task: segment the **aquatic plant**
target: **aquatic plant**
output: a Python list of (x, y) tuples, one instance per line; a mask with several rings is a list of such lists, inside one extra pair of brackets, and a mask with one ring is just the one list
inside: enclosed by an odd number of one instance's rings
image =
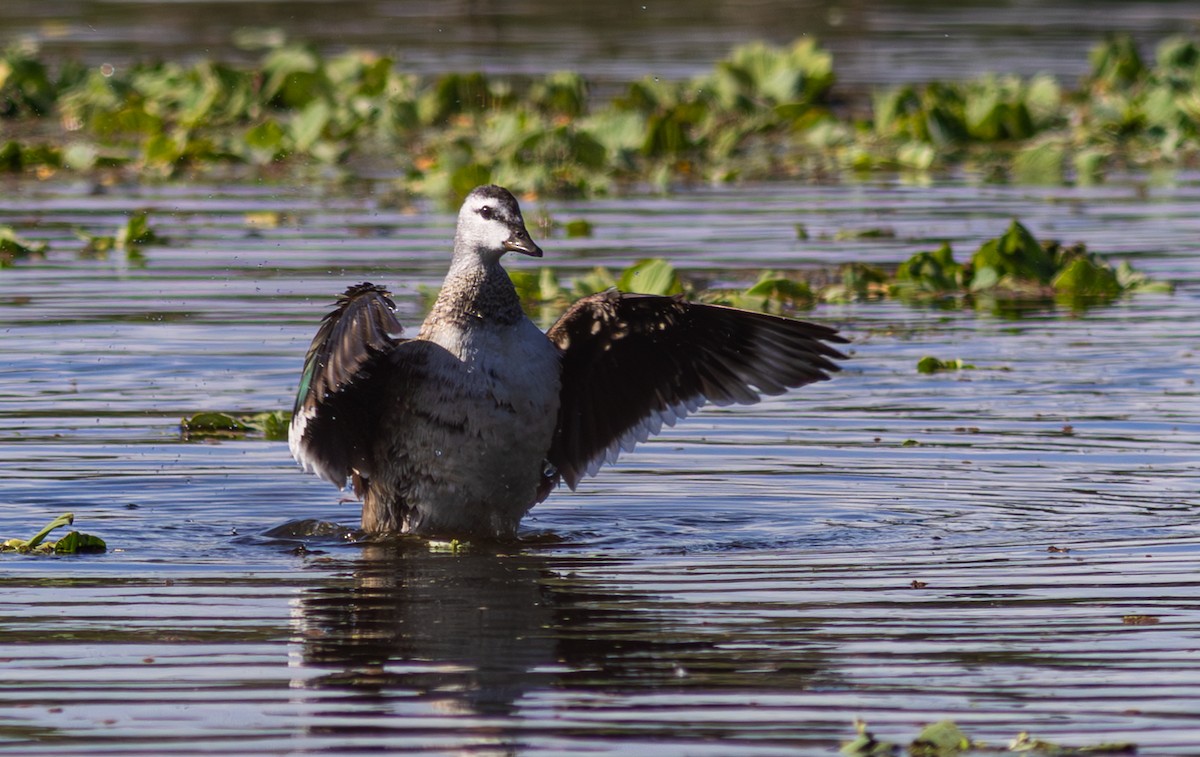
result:
[[(954, 757), (967, 754), (1027, 754), (1036, 757), (1066, 757), (1070, 755), (1137, 755), (1137, 745), (1127, 742), (1114, 742), (1072, 746), (1039, 739), (1022, 731), (1005, 746), (996, 746), (972, 739), (952, 720), (941, 720), (926, 725), (904, 749), (904, 753), (914, 757)], [(890, 757), (901, 753), (900, 745), (876, 737), (867, 727), (865, 722), (858, 720), (855, 724), (857, 737), (841, 745), (840, 753), (849, 757)]]
[(270, 441), (286, 440), (291, 419), (291, 413), (287, 411), (276, 411), (237, 415), (214, 411), (205, 411), (182, 419), (180, 423), (181, 433), (184, 439), (240, 438), (252, 434), (257, 434)]
[(47, 248), (47, 243), (39, 241), (30, 240), (20, 235), (9, 226), (0, 226), (0, 268), (10, 267), (16, 260), (43, 256)]
[(966, 81), (900, 86), (874, 93), (866, 118), (860, 103), (836, 103), (833, 57), (810, 38), (782, 47), (756, 43), (736, 47), (708, 72), (685, 82), (647, 79), (628, 83), (607, 101), (598, 100), (579, 73), (496, 77), (473, 71), (418, 77), (387, 56), (364, 50), (326, 55), (276, 34), (253, 39), (264, 51), (250, 67), (217, 61), (136, 63), (121, 69), (45, 59), (29, 44), (11, 47), (0, 56), (0, 118), (19, 126), (0, 148), (0, 170), (48, 176), (60, 171), (120, 171), (145, 179), (219, 170), (390, 174), (408, 192), (451, 198), (491, 180), (529, 194), (592, 195), (631, 186), (666, 188), (677, 183), (823, 175), (831, 171), (924, 170), (957, 164), (977, 168), (986, 176), (1037, 182), (1098, 179), (1109, 165), (1185, 162), (1200, 153), (1200, 47), (1191, 37), (1166, 38), (1148, 64), (1128, 37), (1109, 37), (1091, 53), (1091, 72), (1078, 90), (1066, 90), (1052, 77), (985, 76)]
[(976, 368), (976, 366), (965, 362), (961, 359), (951, 359), (945, 360), (937, 358), (933, 356), (924, 356), (918, 362), (916, 366), (918, 372), (924, 374), (929, 374), (948, 371), (971, 370)]
[[(1081, 243), (1065, 246), (1054, 240), (1038, 241), (1023, 224), (1014, 220), (1003, 234), (982, 243), (967, 263), (956, 262), (949, 242), (934, 250), (917, 252), (891, 270), (863, 263), (844, 264), (831, 277), (827, 271), (796, 273), (763, 270), (756, 281), (742, 289), (706, 286), (680, 275), (666, 259), (644, 259), (616, 274), (600, 266), (563, 284), (552, 268), (510, 272), (523, 303), (548, 323), (576, 298), (612, 287), (649, 294), (685, 294), (690, 299), (783, 314), (809, 308), (819, 303), (896, 299), (913, 305), (971, 306), (1002, 310), (1010, 302), (1053, 303), (1077, 310), (1107, 303), (1123, 295), (1136, 292), (1171, 292), (1170, 283), (1151, 280), (1124, 261), (1115, 267)], [(968, 367), (941, 361), (927, 364), (931, 370)], [(431, 301), (436, 292), (424, 293)]]
[(107, 546), (103, 539), (90, 534), (72, 531), (56, 541), (46, 541), (47, 536), (55, 530), (74, 524), (74, 514), (64, 513), (50, 522), (29, 539), (11, 538), (0, 542), (0, 552), (59, 554), (73, 554), (106, 551)]

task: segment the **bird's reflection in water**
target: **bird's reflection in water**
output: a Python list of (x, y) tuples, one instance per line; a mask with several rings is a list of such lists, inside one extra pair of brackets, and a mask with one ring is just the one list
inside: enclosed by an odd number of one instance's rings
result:
[[(665, 598), (616, 586), (595, 576), (599, 558), (572, 558), (525, 549), (508, 553), (472, 551), (449, 554), (432, 552), (424, 541), (406, 539), (362, 547), (362, 553), (340, 565), (347, 573), (301, 595), (297, 622), (305, 676), (296, 683), (336, 709), (317, 713), (309, 732), (329, 733), (454, 728), (458, 735), (474, 729), (494, 746), (517, 743), (523, 699), (537, 693), (660, 691), (690, 687), (737, 689), (806, 687), (819, 666), (820, 651), (806, 643), (786, 649), (757, 645), (760, 651), (728, 644), (730, 627), (707, 628), (693, 616), (672, 620), (682, 609)], [(586, 561), (586, 578), (572, 571)], [(688, 724), (664, 724), (663, 728), (688, 728)]]
[(422, 542), (365, 546), (348, 579), (308, 591), (302, 598), (303, 652), (305, 665), (331, 671), (307, 682), (309, 686), (343, 689), (365, 699), (384, 703), (393, 697), (416, 696), (436, 701), (455, 711), (502, 716), (510, 713), (516, 700), (536, 682), (539, 669), (556, 664), (555, 640), (549, 630), (554, 624), (554, 596), (542, 579), (548, 569), (538, 557), (477, 552), (450, 554), (431, 553)]

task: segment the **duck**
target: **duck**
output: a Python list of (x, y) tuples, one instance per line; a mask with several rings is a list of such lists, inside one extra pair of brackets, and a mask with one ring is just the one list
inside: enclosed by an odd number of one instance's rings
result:
[(291, 455), (305, 469), (344, 490), (348, 482), (362, 503), (361, 528), (366, 535), (413, 534), (430, 537), (506, 539), (515, 537), (524, 515), (564, 483), (572, 491), (606, 464), (705, 405), (747, 404), (831, 377), (846, 356), (832, 345), (848, 342), (834, 328), (787, 317), (664, 296), (610, 290), (579, 298), (545, 333), (528, 318), (501, 260), (509, 252), (540, 258), (544, 253), (529, 235), (517, 199), (504, 187), (489, 185), (472, 189), (459, 210), (448, 274), (416, 336), (406, 337), (387, 289), (368, 282), (349, 286), (321, 321), (305, 357), (288, 434)]

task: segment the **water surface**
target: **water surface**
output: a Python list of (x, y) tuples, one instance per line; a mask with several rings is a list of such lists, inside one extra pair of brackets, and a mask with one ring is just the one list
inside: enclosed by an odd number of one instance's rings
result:
[[(52, 243), (49, 255), (0, 273), (0, 536), (26, 535), (63, 510), (113, 547), (106, 555), (76, 558), (4, 556), (0, 563), (0, 750), (11, 754), (403, 752), (831, 755), (860, 716), (881, 736), (907, 741), (925, 722), (952, 717), (974, 737), (1001, 744), (1023, 730), (1064, 743), (1135, 741), (1143, 754), (1192, 755), (1200, 748), (1200, 469), (1200, 325), (1200, 176), (1183, 174), (1161, 182), (1133, 176), (1098, 188), (1021, 188), (964, 184), (767, 185), (598, 201), (526, 203), (526, 218), (590, 219), (593, 238), (537, 237), (563, 276), (656, 254), (707, 280), (732, 281), (763, 267), (815, 269), (855, 260), (887, 265), (948, 238), (962, 257), (1018, 216), (1039, 236), (1078, 242), (1179, 285), (1174, 295), (1143, 295), (1082, 313), (1040, 308), (1018, 318), (875, 303), (820, 307), (806, 316), (844, 329), (854, 357), (835, 380), (748, 408), (709, 409), (531, 513), (520, 544), (450, 554), (416, 541), (358, 546), (334, 535), (300, 540), (267, 536), (268, 529), (302, 518), (354, 525), (358, 506), (292, 464), (284, 443), (259, 440), (183, 442), (178, 419), (199, 410), (258, 411), (288, 408), (307, 341), (338, 290), (365, 278), (392, 287), (404, 322), (416, 326), (424, 307), (419, 288), (437, 285), (446, 265), (453, 217), (433, 205), (396, 208), (375, 194), (331, 194), (317, 187), (191, 185), (108, 189), (67, 182), (9, 184), (0, 222)], [(80, 257), (74, 230), (109, 231), (140, 207), (171, 244), (144, 250), (144, 259)], [(925, 353), (974, 363), (979, 370), (922, 376), (914, 366)], [(884, 226), (895, 238), (834, 242), (835, 231)], [(247, 213), (283, 212), (275, 228), (249, 226)]]

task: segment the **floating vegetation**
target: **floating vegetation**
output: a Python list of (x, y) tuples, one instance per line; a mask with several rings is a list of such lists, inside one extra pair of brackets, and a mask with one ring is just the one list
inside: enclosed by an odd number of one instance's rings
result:
[(100, 537), (75, 531), (71, 531), (56, 541), (47, 541), (46, 537), (55, 530), (73, 524), (75, 516), (71, 513), (66, 513), (57, 517), (29, 539), (11, 538), (0, 542), (0, 552), (6, 552), (52, 554), (71, 554), (104, 552), (107, 548), (106, 544)]
[(266, 440), (273, 441), (286, 440), (291, 419), (291, 413), (284, 411), (274, 411), (253, 414), (237, 415), (220, 412), (202, 412), (183, 419), (180, 424), (181, 433), (185, 439), (193, 440), (208, 439), (227, 439), (242, 438), (251, 434), (262, 435)]
[[(1005, 312), (1000, 304), (1019, 302), (1064, 306), (1075, 310), (1105, 304), (1125, 294), (1140, 292), (1172, 292), (1170, 283), (1151, 280), (1124, 262), (1115, 267), (1081, 243), (1065, 246), (1056, 241), (1039, 241), (1018, 221), (1013, 221), (1003, 235), (984, 242), (966, 263), (958, 263), (948, 242), (934, 250), (915, 253), (892, 271), (861, 263), (844, 264), (832, 277), (828, 271), (791, 275), (776, 271), (763, 271), (755, 282), (743, 289), (702, 286), (681, 276), (665, 259), (645, 259), (616, 274), (600, 266), (563, 284), (552, 268), (509, 272), (522, 300), (531, 311), (542, 311), (543, 321), (551, 320), (575, 299), (613, 287), (646, 294), (683, 294), (690, 299), (783, 314), (809, 308), (819, 303), (896, 299), (909, 304), (948, 307), (983, 307)], [(972, 368), (958, 361), (941, 361), (926, 357), (917, 367), (923, 372)]]
[(957, 300), (964, 302), (992, 303), (998, 299), (1049, 300), (1076, 310), (1109, 302), (1124, 294), (1136, 292), (1171, 292), (1170, 283), (1154, 281), (1137, 272), (1126, 262), (1114, 267), (1101, 257), (1088, 251), (1082, 243), (1065, 246), (1056, 241), (1039, 242), (1022, 224), (1014, 220), (1005, 233), (982, 244), (966, 264), (955, 261), (950, 244), (943, 244), (936, 250), (917, 253), (901, 264), (887, 286), (886, 294), (908, 302)]
[[(928, 725), (902, 750), (913, 757), (952, 757), (965, 754), (1026, 754), (1032, 757), (1066, 757), (1070, 755), (1137, 755), (1137, 746), (1131, 743), (1104, 743), (1081, 746), (1067, 746), (1035, 738), (1024, 732), (1002, 747), (970, 739), (955, 722), (945, 719)], [(855, 739), (842, 745), (840, 752), (848, 757), (891, 757), (902, 753), (901, 747), (897, 744), (876, 738), (867, 728), (865, 723), (860, 720), (855, 723), (858, 734)]]
[(470, 542), (461, 541), (457, 539), (443, 540), (435, 540), (431, 539), (426, 542), (427, 547), (430, 552), (437, 553), (460, 554), (468, 551), (472, 548)]
[(148, 214), (144, 212), (136, 212), (128, 220), (111, 235), (101, 234), (94, 234), (80, 230), (76, 230), (76, 236), (84, 243), (83, 254), (100, 257), (115, 249), (125, 251), (135, 257), (140, 257), (141, 248), (146, 245), (165, 245), (170, 241), (156, 232), (150, 227)]
[(32, 45), (11, 46), (0, 58), (0, 117), (15, 125), (0, 151), (0, 170), (48, 176), (60, 171), (121, 171), (146, 179), (233, 168), (265, 173), (314, 167), (354, 175), (358, 166), (389, 169), (406, 192), (442, 197), (462, 196), (474, 186), (492, 180), (528, 194), (591, 195), (635, 186), (825, 175), (832, 171), (923, 170), (962, 165), (992, 177), (1037, 182), (1092, 181), (1114, 166), (1190, 163), (1200, 154), (1200, 44), (1184, 35), (1164, 39), (1148, 64), (1128, 36), (1107, 37), (1090, 54), (1091, 71), (1074, 90), (1049, 77), (985, 76), (970, 81), (901, 86), (875, 93), (868, 104), (836, 93), (833, 57), (811, 38), (782, 47), (756, 43), (736, 47), (707, 73), (686, 81), (643, 80), (626, 83), (607, 101), (594, 97), (589, 83), (577, 73), (500, 77), (470, 71), (425, 77), (404, 69), (392, 58), (365, 50), (324, 56), (308, 45), (289, 43), (280, 32), (254, 36), (262, 57), (252, 66), (210, 60), (88, 67), (71, 60), (45, 60)]
[(0, 226), (0, 268), (12, 266), (16, 260), (43, 256), (48, 245), (44, 242), (28, 240), (16, 233), (10, 226)]
[(563, 224), (563, 228), (568, 238), (575, 238), (592, 237), (594, 229), (593, 224), (584, 219), (574, 219)]
[(930, 374), (938, 372), (966, 370), (976, 369), (976, 366), (966, 363), (960, 359), (943, 360), (932, 356), (924, 356), (918, 362), (916, 367), (918, 372), (924, 374)]

